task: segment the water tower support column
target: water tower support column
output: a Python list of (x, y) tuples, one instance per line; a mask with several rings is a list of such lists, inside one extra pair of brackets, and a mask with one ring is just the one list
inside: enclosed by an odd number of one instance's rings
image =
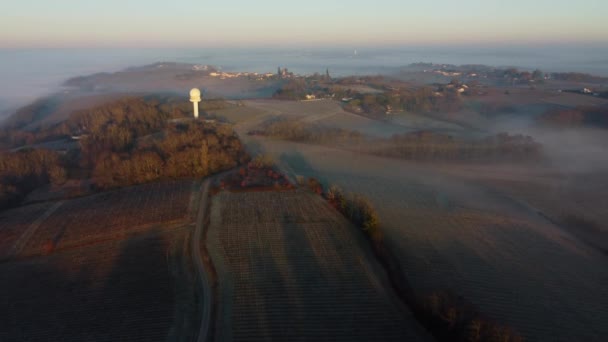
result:
[(197, 119), (199, 115), (199, 102), (201, 102), (201, 93), (199, 89), (195, 88), (192, 88), (190, 92), (190, 100), (193, 104), (193, 106), (194, 118)]

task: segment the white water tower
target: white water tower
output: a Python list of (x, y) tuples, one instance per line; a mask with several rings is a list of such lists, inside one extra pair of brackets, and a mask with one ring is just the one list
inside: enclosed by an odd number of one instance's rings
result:
[(198, 105), (201, 100), (201, 93), (199, 89), (195, 88), (192, 88), (190, 92), (190, 100), (193, 104), (194, 116), (195, 119), (197, 119), (199, 115), (199, 109)]

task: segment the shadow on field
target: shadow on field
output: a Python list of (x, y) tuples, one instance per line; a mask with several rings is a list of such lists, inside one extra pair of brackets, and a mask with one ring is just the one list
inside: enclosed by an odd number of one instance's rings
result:
[(305, 228), (295, 222), (295, 218), (284, 215), (281, 223), (282, 235), (286, 242), (286, 247), (284, 253), (284, 258), (286, 265), (281, 275), (283, 284), (286, 284), (284, 295), (287, 299), (280, 309), (286, 313), (281, 319), (281, 326), (286, 325), (288, 334), (284, 338), (305, 337), (313, 341), (322, 336), (311, 335), (314, 331), (319, 332), (318, 324), (323, 323), (327, 324), (332, 322), (322, 318), (325, 312), (320, 311), (312, 311), (311, 308), (320, 306), (310, 304), (320, 301), (320, 294), (316, 291), (324, 287), (327, 282), (314, 252), (313, 247), (305, 232)]
[(2, 280), (0, 319), (3, 323), (0, 328), (0, 341), (82, 341), (86, 340), (105, 341), (128, 340), (166, 340), (173, 323), (175, 301), (174, 294), (175, 280), (172, 276), (171, 269), (167, 270), (169, 257), (167, 252), (168, 238), (155, 231), (151, 231), (146, 234), (130, 238), (121, 242), (102, 243), (82, 249), (68, 250), (41, 257), (0, 264), (0, 276)]
[[(296, 150), (291, 152), (281, 154), (279, 158), (280, 164), (294, 176), (294, 177), (299, 176), (306, 178), (313, 177), (319, 181), (323, 186), (328, 187), (330, 185), (326, 179), (317, 172), (303, 154)], [(296, 183), (299, 180), (295, 179)]]
[(303, 154), (298, 151), (292, 151), (294, 152), (285, 153), (281, 154), (279, 158), (280, 162), (291, 167), (289, 169), (298, 170), (298, 173), (310, 174), (314, 171), (311, 165), (308, 161)]
[(248, 153), (252, 156), (261, 155), (265, 153), (265, 150), (263, 146), (257, 141), (253, 139), (249, 139), (245, 145), (245, 147)]

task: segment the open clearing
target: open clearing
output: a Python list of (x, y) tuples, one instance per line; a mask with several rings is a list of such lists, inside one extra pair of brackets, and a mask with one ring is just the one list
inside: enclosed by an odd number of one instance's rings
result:
[(218, 324), (216, 337), (218, 341), (252, 341), (289, 340), (308, 341), (317, 340), (354, 341), (399, 341), (424, 339), (425, 334), (408, 311), (398, 305), (399, 301), (388, 288), (373, 259), (371, 252), (359, 232), (317, 195), (299, 191), (274, 192), (220, 193), (213, 198), (207, 244), (218, 275), (219, 301)]

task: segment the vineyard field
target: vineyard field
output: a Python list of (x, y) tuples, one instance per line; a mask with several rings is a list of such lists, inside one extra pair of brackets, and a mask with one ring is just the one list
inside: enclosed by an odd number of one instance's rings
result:
[(0, 261), (9, 257), (14, 245), (19, 238), (40, 216), (44, 214), (47, 209), (51, 207), (52, 203), (44, 203), (40, 204), (35, 204), (14, 209), (6, 211), (0, 212)]
[(359, 232), (317, 195), (299, 191), (237, 193), (221, 192), (213, 198), (207, 245), (218, 275), (219, 305), (216, 340), (222, 341), (318, 340), (353, 341), (381, 340), (386, 341), (425, 340), (425, 335), (409, 312), (399, 302), (378, 272), (378, 266), (373, 262), (371, 252)]
[[(449, 289), (469, 300), (484, 314), (510, 326), (529, 340), (540, 340), (547, 337), (556, 341), (586, 340), (597, 341), (608, 335), (608, 293), (604, 284), (608, 279), (608, 270), (605, 255), (589, 247), (535, 212), (511, 200), (507, 194), (492, 190), (471, 180), (492, 171), (484, 168), (482, 173), (475, 173), (475, 167), (468, 167), (466, 178), (452, 166), (416, 164), (398, 160), (368, 156), (325, 147), (258, 139), (262, 149), (277, 160), (288, 174), (316, 178), (325, 184), (336, 184), (349, 191), (360, 193), (369, 198), (377, 209), (385, 237), (392, 247), (414, 289), (420, 292)], [(593, 204), (582, 202), (584, 212), (605, 218), (605, 211), (598, 210), (601, 199)], [(531, 201), (536, 188), (526, 186)], [(552, 203), (559, 203), (557, 196)]]
[(27, 255), (34, 255), (51, 252), (58, 249), (88, 244), (123, 236), (134, 231), (145, 231), (152, 225), (182, 224), (190, 219), (189, 212), (192, 199), (194, 181), (171, 181), (169, 182), (153, 183), (126, 188), (67, 201), (47, 219), (41, 224), (35, 235), (30, 238), (22, 254)]
[(0, 264), (0, 276), (4, 288), (0, 293), (0, 321), (0, 341), (116, 341), (123, 340), (136, 341), (191, 340), (198, 326), (193, 273), (188, 246), (189, 229), (184, 228), (168, 231), (150, 231), (126, 239), (104, 242), (82, 248), (65, 250), (43, 257), (27, 258)]

